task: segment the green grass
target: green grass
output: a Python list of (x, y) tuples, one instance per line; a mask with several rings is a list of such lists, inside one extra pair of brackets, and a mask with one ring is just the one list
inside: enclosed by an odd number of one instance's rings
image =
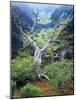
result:
[(43, 96), (43, 93), (40, 89), (33, 85), (28, 83), (27, 85), (22, 88), (21, 87), (21, 91), (22, 97), (32, 97), (39, 96)]

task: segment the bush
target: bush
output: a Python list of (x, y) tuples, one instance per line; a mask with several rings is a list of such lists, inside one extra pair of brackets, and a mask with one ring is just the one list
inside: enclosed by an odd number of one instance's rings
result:
[(32, 97), (39, 96), (43, 96), (43, 95), (42, 91), (38, 88), (34, 86), (33, 85), (28, 83), (27, 85), (22, 88), (21, 87), (21, 91), (22, 97)]
[(11, 72), (12, 76), (11, 74), (12, 79), (16, 81), (18, 83), (22, 82), (23, 83), (25, 82), (23, 81), (30, 80), (35, 80), (36, 78), (35, 65), (35, 61), (34, 63), (33, 57), (27, 54), (25, 55), (27, 56), (21, 57), (22, 56), (17, 56), (16, 58), (12, 60), (11, 65)]
[(57, 62), (52, 64), (46, 65), (44, 68), (44, 73), (48, 75), (50, 79), (52, 79), (64, 81), (65, 79), (65, 81), (71, 79), (69, 78), (73, 78), (73, 62), (68, 60), (64, 60), (64, 61)]
[(73, 78), (73, 62), (69, 60), (65, 60), (63, 61), (57, 62), (52, 64), (46, 65), (47, 66), (43, 68), (45, 69), (43, 69), (45, 74), (49, 76), (48, 77), (52, 80), (56, 80), (55, 81), (57, 85), (56, 85), (58, 89), (63, 83), (65, 86), (66, 83), (71, 81)]
[(15, 94), (16, 86), (16, 82), (12, 80), (11, 81), (11, 96), (13, 97)]

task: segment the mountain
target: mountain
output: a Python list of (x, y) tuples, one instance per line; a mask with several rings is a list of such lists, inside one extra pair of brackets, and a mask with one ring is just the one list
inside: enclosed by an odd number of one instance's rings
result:
[[(12, 38), (11, 36), (12, 50), (12, 54), (14, 58), (16, 54), (17, 56), (17, 50), (23, 47), (23, 38), (22, 40), (23, 37), (19, 29), (20, 25), (20, 23), (23, 28), (24, 29), (28, 30), (28, 23), (31, 23), (32, 25), (33, 22), (30, 16), (29, 17), (29, 13), (25, 13), (20, 7), (16, 6), (11, 6), (11, 10), (10, 8), (11, 14), (11, 32), (12, 36), (11, 34)], [(27, 9), (29, 10), (31, 9)], [(30, 11), (28, 11), (28, 12), (29, 12)]]
[[(21, 34), (19, 29), (20, 25), (20, 23), (24, 31), (25, 29), (28, 30), (29, 30), (28, 23), (32, 26), (33, 24), (33, 15), (31, 11), (32, 10), (31, 7), (25, 4), (26, 5), (21, 4), (15, 5), (16, 4), (12, 5), (11, 6), (11, 10), (10, 8), (11, 14), (11, 32), (12, 36), (11, 34), (12, 38), (11, 40), (12, 46), (12, 51), (13, 49), (12, 53), (14, 53), (11, 55), (16, 56), (13, 54), (16, 54), (17, 50), (23, 47), (23, 38), (22, 34)], [(37, 24), (37, 27), (36, 25), (35, 29), (39, 28), (40, 30), (47, 29), (48, 29), (55, 26), (56, 25), (60, 23), (64, 24), (68, 24), (64, 26), (66, 27), (61, 31), (65, 31), (72, 32), (73, 34), (74, 28), (74, 24), (73, 19), (74, 15), (73, 12), (74, 14), (73, 10), (74, 12), (73, 6), (67, 6), (63, 5), (58, 7), (57, 7), (52, 11), (53, 8), (49, 8), (49, 6), (47, 6), (45, 10), (43, 8), (39, 13), (43, 15), (44, 15), (42, 18), (41, 22)], [(50, 16), (49, 18), (47, 17)], [(51, 5), (50, 7), (52, 7)], [(46, 17), (45, 15), (46, 13)], [(43, 14), (42, 13), (43, 11)]]
[(60, 6), (62, 7), (56, 9), (54, 13), (52, 14), (50, 18), (52, 19), (52, 20), (51, 24), (54, 25), (58, 23), (62, 23), (64, 20), (68, 20), (72, 18), (73, 18), (74, 13), (73, 15), (74, 11), (73, 13), (74, 9), (73, 11), (73, 6), (67, 5), (69, 6), (65, 5)]
[[(28, 23), (31, 23), (32, 25), (32, 20), (30, 16), (29, 17), (29, 13), (25, 13), (20, 7), (16, 6), (11, 6), (11, 20), (12, 28), (12, 32), (19, 32), (18, 25), (20, 24), (19, 21), (20, 19), (21, 24), (24, 29), (26, 28), (27, 30), (28, 26)], [(28, 10), (28, 12), (29, 12), (29, 11)]]

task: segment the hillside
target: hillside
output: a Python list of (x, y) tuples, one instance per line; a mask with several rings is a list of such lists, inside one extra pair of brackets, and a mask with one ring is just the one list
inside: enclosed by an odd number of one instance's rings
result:
[(73, 72), (74, 68), (73, 64), (74, 60), (74, 9), (73, 5), (61, 5), (49, 4), (21, 3), (17, 3), (12, 2), (10, 12), (11, 10), (11, 54), (12, 52), (11, 59), (11, 98), (29, 97), (46, 96), (66, 95), (72, 95), (74, 92), (74, 74)]

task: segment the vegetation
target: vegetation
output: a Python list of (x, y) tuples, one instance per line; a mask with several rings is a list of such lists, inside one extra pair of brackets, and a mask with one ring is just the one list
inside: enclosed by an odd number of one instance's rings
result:
[(47, 74), (50, 78), (50, 79), (54, 79), (58, 81), (66, 81), (73, 78), (72, 74), (73, 76), (73, 67), (72, 69), (73, 65), (73, 62), (66, 60), (62, 61), (53, 63), (55, 64), (50, 64), (44, 67), (44, 71), (46, 75)]
[[(22, 6), (16, 6), (14, 3), (14, 6), (11, 6), (11, 20), (12, 32), (11, 30), (12, 38), (12, 42), (11, 40), (12, 45), (12, 49), (11, 66), (11, 87), (12, 93), (10, 94), (14, 97), (28, 97), (45, 96), (58, 95), (62, 95), (73, 94), (74, 76), (73, 71), (74, 47), (74, 23), (73, 6), (63, 6), (56, 8), (52, 8), (54, 9), (53, 13), (52, 10), (50, 8), (46, 11), (43, 10), (42, 7), (40, 9), (36, 9), (35, 11), (30, 8), (27, 7), (29, 6), (24, 6), (25, 10), (26, 9), (28, 8), (27, 13), (23, 8), (21, 9)], [(19, 91), (19, 94), (16, 94), (17, 90), (18, 87)], [(38, 84), (35, 83), (38, 82)], [(41, 85), (44, 84), (44, 86)], [(47, 88), (51, 87), (50, 88), (50, 89)]]
[[(16, 81), (18, 83), (24, 83), (26, 79), (27, 80), (32, 80), (36, 79), (36, 74), (34, 68), (35, 64), (32, 56), (28, 55), (27, 53), (23, 54), (21, 52), (20, 56), (18, 56), (14, 59), (12, 60), (11, 67), (12, 79)], [(22, 57), (22, 55), (23, 55), (23, 56)]]
[(33, 85), (28, 83), (27, 85), (22, 88), (21, 87), (21, 91), (22, 97), (30, 97), (43, 96), (43, 93), (40, 89)]
[(12, 80), (11, 81), (11, 95), (14, 96), (15, 95), (16, 87), (16, 82)]
[[(50, 64), (45, 66), (44, 69), (44, 73), (49, 76), (50, 80), (50, 84), (54, 87), (53, 92), (55, 92), (59, 95), (58, 93), (60, 92), (58, 91), (60, 87), (64, 86), (63, 87), (66, 85), (66, 86), (70, 84), (69, 83), (72, 79), (73, 81), (73, 62), (69, 60), (64, 60), (64, 61), (53, 63), (55, 64)], [(55, 94), (53, 93), (53, 95), (57, 95)]]

